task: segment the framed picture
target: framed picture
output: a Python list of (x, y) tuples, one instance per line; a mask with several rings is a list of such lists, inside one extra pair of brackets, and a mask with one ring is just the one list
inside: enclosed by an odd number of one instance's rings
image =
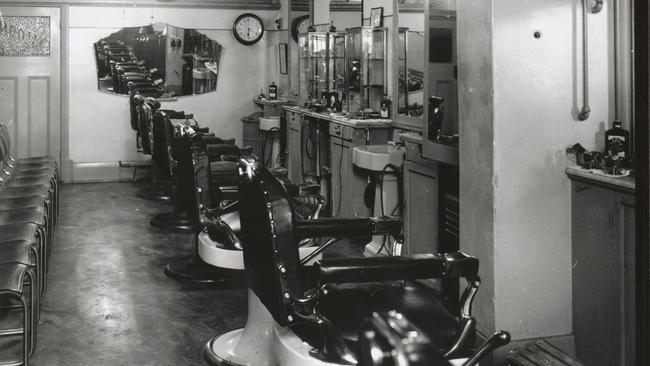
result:
[(279, 46), (279, 64), (280, 74), (284, 75), (288, 74), (288, 45), (285, 43), (280, 43)]
[(383, 25), (383, 7), (375, 7), (377, 8), (372, 8), (370, 12), (370, 26), (375, 27), (382, 27)]

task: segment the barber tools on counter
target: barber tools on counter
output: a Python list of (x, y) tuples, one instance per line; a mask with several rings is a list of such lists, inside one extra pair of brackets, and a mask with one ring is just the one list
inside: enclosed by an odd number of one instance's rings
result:
[(622, 123), (619, 121), (613, 121), (613, 127), (605, 132), (605, 139), (604, 144), (605, 148), (605, 152), (589, 151), (583, 147), (579, 142), (566, 149), (567, 153), (580, 168), (591, 171), (592, 173), (611, 177), (622, 177), (630, 175), (635, 161), (630, 157), (629, 136), (629, 132), (621, 127)]

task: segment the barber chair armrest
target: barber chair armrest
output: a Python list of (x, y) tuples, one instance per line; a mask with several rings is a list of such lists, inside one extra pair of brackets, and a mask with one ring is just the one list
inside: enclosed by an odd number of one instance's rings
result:
[(320, 261), (316, 265), (319, 282), (324, 283), (342, 283), (388, 281), (440, 278), (444, 276), (445, 262), (443, 258), (432, 254), (424, 254), (407, 257), (403, 256), (372, 257), (329, 259)]
[(309, 220), (304, 220), (296, 221), (295, 226), (295, 230), (297, 238), (307, 238), (332, 236), (343, 237), (352, 237), (367, 236), (387, 234), (398, 235), (401, 231), (402, 221), (395, 217), (385, 216), (384, 217), (366, 218), (324, 218)]
[(240, 150), (238, 146), (231, 144), (208, 144), (206, 147), (208, 155), (209, 160), (212, 162), (222, 160), (222, 156), (226, 155), (229, 156), (240, 156)]
[(194, 129), (199, 133), (204, 134), (208, 134), (209, 132), (209, 127), (199, 127)]
[(207, 145), (220, 145), (224, 144), (229, 145), (234, 145), (235, 141), (235, 139), (234, 138), (228, 139), (223, 139), (219, 137), (212, 135), (204, 135), (202, 136), (201, 137), (202, 141)]
[(286, 183), (284, 185), (290, 197), (309, 196), (315, 196), (320, 195), (320, 184), (310, 183), (296, 184), (290, 183)]
[(165, 113), (166, 116), (170, 119), (184, 119), (185, 117), (185, 113), (184, 111), (166, 110), (167, 109), (158, 111)]
[(254, 154), (253, 153), (253, 147), (251, 146), (245, 146), (240, 148), (240, 155), (245, 156)]

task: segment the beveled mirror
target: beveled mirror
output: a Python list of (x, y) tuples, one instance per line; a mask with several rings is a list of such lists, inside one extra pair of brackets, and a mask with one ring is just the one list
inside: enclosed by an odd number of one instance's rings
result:
[(220, 57), (222, 48), (220, 44), (194, 29), (185, 29), (162, 23), (156, 23), (145, 26), (124, 28), (94, 43), (97, 66), (98, 90), (105, 92), (125, 95), (129, 93), (129, 86), (147, 88), (152, 87), (161, 88), (167, 97), (201, 94), (216, 90), (217, 85)]

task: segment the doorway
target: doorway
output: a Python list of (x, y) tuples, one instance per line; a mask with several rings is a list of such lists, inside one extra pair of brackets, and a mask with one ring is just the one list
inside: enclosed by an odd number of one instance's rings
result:
[(7, 125), (11, 134), (13, 156), (20, 158), (47, 155), (60, 159), (61, 142), (60, 137), (61, 111), (61, 9), (54, 7), (18, 7), (0, 6), (0, 72), (0, 122)]

